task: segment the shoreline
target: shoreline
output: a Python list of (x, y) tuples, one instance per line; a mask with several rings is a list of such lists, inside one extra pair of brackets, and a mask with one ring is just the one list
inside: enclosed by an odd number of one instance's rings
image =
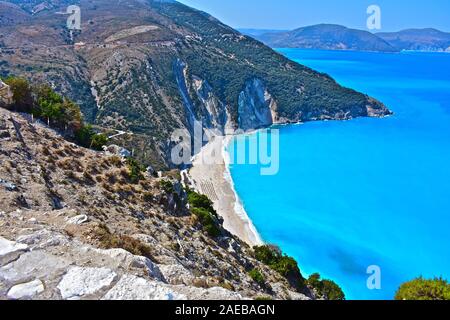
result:
[(214, 136), (210, 140), (192, 160), (192, 167), (187, 171), (191, 185), (197, 192), (207, 195), (213, 203), (216, 211), (224, 220), (224, 228), (237, 237), (251, 246), (255, 246), (264, 244), (256, 228), (246, 212), (240, 199), (236, 191), (229, 167), (230, 160), (226, 148), (233, 136)]

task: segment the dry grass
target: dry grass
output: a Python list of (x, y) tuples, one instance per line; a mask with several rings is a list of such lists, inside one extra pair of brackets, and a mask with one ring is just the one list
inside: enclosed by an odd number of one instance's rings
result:
[(114, 184), (118, 181), (117, 180), (116, 176), (114, 172), (109, 172), (106, 174), (106, 178), (109, 184), (113, 185)]
[(113, 156), (109, 158), (109, 162), (114, 166), (118, 168), (122, 167), (123, 163), (122, 164), (122, 159), (120, 157), (116, 156)]
[(131, 237), (124, 235), (117, 235), (113, 234), (105, 224), (99, 224), (93, 231), (93, 237), (100, 243), (101, 247), (105, 249), (109, 249), (118, 248), (123, 249), (133, 254), (138, 256), (142, 256), (146, 257), (155, 262), (152, 252), (151, 247)]

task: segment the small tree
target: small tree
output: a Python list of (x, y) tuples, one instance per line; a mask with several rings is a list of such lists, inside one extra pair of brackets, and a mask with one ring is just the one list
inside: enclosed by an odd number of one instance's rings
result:
[(96, 134), (91, 137), (91, 148), (98, 151), (101, 151), (103, 147), (104, 146), (106, 145), (108, 141), (108, 137), (106, 135), (102, 134)]
[(37, 98), (38, 109), (35, 111), (35, 115), (39, 116), (45, 119), (49, 125), (52, 123), (60, 128), (64, 126), (64, 117), (63, 104), (64, 100), (63, 97), (56, 93), (50, 86), (46, 85), (41, 85), (35, 89)]
[(95, 133), (91, 125), (83, 125), (79, 130), (75, 132), (75, 138), (78, 144), (86, 148), (90, 148), (91, 144), (92, 138), (95, 134)]
[(146, 171), (145, 170), (144, 166), (139, 163), (136, 159), (130, 157), (128, 158), (127, 159), (127, 163), (129, 171), (129, 177), (131, 182), (134, 183), (138, 183), (139, 181), (144, 179), (142, 172)]
[(307, 283), (310, 287), (314, 288), (320, 296), (326, 299), (331, 300), (345, 300), (345, 295), (341, 288), (334, 282), (326, 279), (322, 280), (319, 273), (315, 273), (308, 278)]
[(63, 129), (71, 131), (73, 133), (74, 133), (78, 131), (82, 128), (83, 124), (83, 119), (81, 111), (78, 105), (76, 104), (72, 101), (66, 98), (65, 98), (62, 105), (63, 113), (63, 121), (65, 128)]
[(254, 269), (249, 272), (249, 275), (259, 286), (264, 287), (265, 285), (265, 279), (262, 273), (257, 269)]
[(13, 109), (17, 111), (22, 112), (31, 113), (34, 107), (33, 99), (32, 94), (32, 89), (29, 83), (25, 78), (13, 77), (8, 77), (4, 82), (9, 85), (13, 94)]
[(282, 254), (281, 250), (275, 246), (265, 245), (263, 246), (254, 246), (254, 252), (255, 258), (259, 261), (267, 265), (271, 268), (276, 271), (281, 275), (286, 278), (291, 285), (299, 290), (303, 289), (304, 283), (304, 279), (301, 273), (297, 263), (293, 258)]

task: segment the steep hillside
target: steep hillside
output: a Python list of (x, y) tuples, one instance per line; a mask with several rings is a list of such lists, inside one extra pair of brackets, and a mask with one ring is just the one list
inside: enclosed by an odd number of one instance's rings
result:
[(377, 33), (376, 35), (388, 42), (394, 47), (399, 50), (409, 50), (432, 51), (450, 51), (450, 33), (443, 32), (432, 28), (426, 29), (411, 29), (390, 33)]
[(329, 119), (347, 119), (363, 116), (383, 116), (391, 113), (385, 106), (363, 94), (341, 87), (330, 77), (293, 62), (253, 39), (242, 35), (209, 15), (173, 1), (123, 0), (70, 1), (80, 5), (82, 12), (82, 31), (71, 36), (65, 28), (65, 16), (57, 13), (64, 11), (69, 1), (47, 1), (45, 7), (38, 1), (8, 1), (22, 6), (10, 11), (11, 3), (0, 2), (0, 19), (8, 19), (9, 23), (0, 27), (0, 48), (1, 52), (0, 75), (16, 74), (52, 84), (55, 89), (80, 104), (86, 119), (105, 129), (116, 129), (135, 133), (121, 136), (114, 142), (136, 151), (136, 155), (145, 163), (162, 169), (169, 166), (170, 136), (175, 128), (186, 128), (191, 131), (194, 120), (202, 120), (205, 127), (231, 132), (239, 128), (247, 130), (280, 123)]
[(245, 35), (253, 37), (262, 36), (260, 35), (271, 33), (276, 33), (287, 32), (291, 30), (281, 30), (263, 29), (250, 29), (242, 28), (244, 29), (239, 28), (238, 31)]
[(112, 152), (100, 153), (85, 149), (68, 142), (52, 130), (19, 115), (0, 108), (0, 298), (73, 299), (231, 299), (266, 297), (280, 299), (306, 299), (314, 296), (303, 283), (292, 287), (285, 278), (256, 259), (253, 250), (222, 228), (220, 219), (214, 217), (207, 226), (203, 216), (196, 213), (197, 203), (189, 196), (190, 210), (187, 206), (187, 196), (180, 184), (176, 171), (157, 179), (144, 174), (139, 182), (132, 182), (130, 168), (125, 161)]
[(337, 50), (379, 51), (386, 52), (398, 51), (386, 41), (369, 32), (355, 29), (350, 29), (339, 25), (321, 24), (319, 25), (309, 26), (286, 32), (266, 33), (255, 37), (270, 46), (276, 48), (299, 48), (314, 49)]

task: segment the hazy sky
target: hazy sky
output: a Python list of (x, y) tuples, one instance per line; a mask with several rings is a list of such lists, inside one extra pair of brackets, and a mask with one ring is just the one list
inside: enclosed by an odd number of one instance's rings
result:
[(241, 28), (293, 29), (298, 27), (320, 23), (333, 23), (340, 24), (355, 28), (366, 29), (367, 16), (366, 11), (368, 6), (373, 4), (380, 5), (382, 12), (382, 31), (396, 31), (407, 28), (416, 28), (433, 27), (450, 32), (450, 0), (342, 0), (178, 0), (183, 3), (210, 13), (232, 27)]

